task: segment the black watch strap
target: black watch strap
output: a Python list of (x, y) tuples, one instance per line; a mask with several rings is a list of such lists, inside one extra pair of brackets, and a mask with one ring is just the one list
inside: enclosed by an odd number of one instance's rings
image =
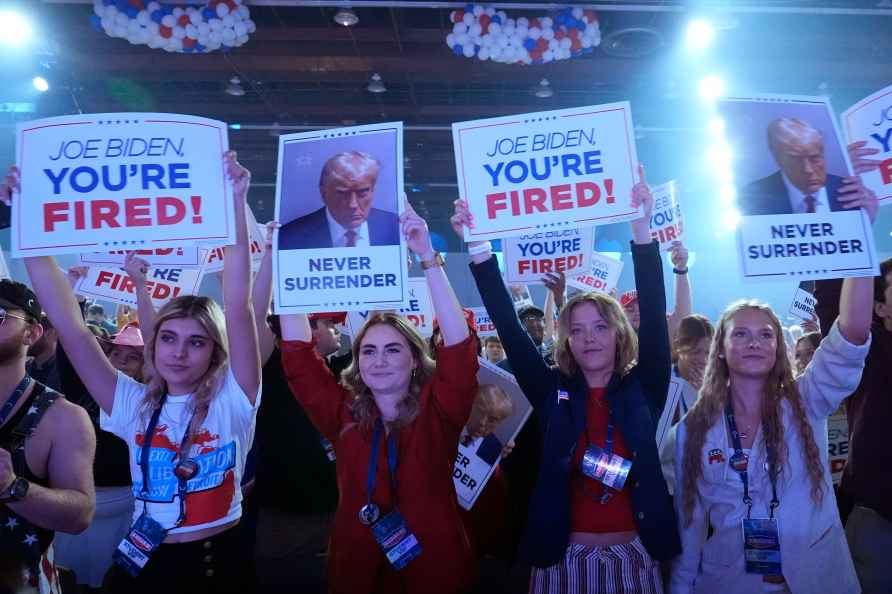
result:
[(0, 493), (0, 503), (8, 503), (22, 501), (26, 496), (31, 484), (25, 479), (18, 476), (13, 482), (3, 493)]

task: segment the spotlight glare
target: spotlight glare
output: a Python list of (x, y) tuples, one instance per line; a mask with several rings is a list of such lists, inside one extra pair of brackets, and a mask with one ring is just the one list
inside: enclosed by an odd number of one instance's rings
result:
[(694, 19), (688, 23), (685, 39), (685, 43), (689, 50), (700, 51), (707, 49), (711, 45), (715, 37), (715, 27), (711, 22), (705, 19)]
[(728, 168), (733, 158), (733, 154), (730, 146), (724, 142), (717, 142), (711, 146), (707, 155), (707, 160), (710, 164), (720, 168)]
[(718, 75), (709, 75), (700, 80), (699, 87), (698, 86), (701, 97), (707, 100), (714, 100), (725, 93), (725, 83)]
[(740, 221), (741, 216), (739, 211), (735, 208), (731, 208), (724, 213), (722, 219), (723, 224), (727, 230), (732, 231), (737, 227)]
[(732, 205), (735, 203), (737, 195), (734, 187), (729, 185), (725, 185), (720, 188), (719, 193), (719, 197), (722, 203), (728, 205)]
[(714, 117), (709, 121), (708, 125), (708, 129), (710, 133), (716, 136), (720, 136), (724, 134), (725, 126), (725, 122), (722, 118), (718, 117)]
[(16, 11), (10, 10), (0, 10), (0, 45), (11, 47), (18, 47), (26, 45), (32, 40), (33, 34), (33, 28), (31, 22), (22, 14)]
[(32, 79), (32, 83), (35, 89), (41, 92), (45, 92), (49, 90), (49, 85), (48, 81), (44, 78), (40, 76), (36, 76)]

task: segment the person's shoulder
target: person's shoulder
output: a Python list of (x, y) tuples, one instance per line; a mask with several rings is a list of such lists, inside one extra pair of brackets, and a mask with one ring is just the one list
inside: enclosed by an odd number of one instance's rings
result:
[(396, 214), (390, 211), (373, 208), (370, 211), (369, 218), (370, 222), (372, 221), (391, 224), (397, 223), (399, 218)]
[(82, 431), (93, 435), (93, 426), (87, 413), (83, 407), (71, 402), (61, 394), (46, 411), (39, 426), (46, 426), (53, 437), (62, 434), (70, 434), (75, 431)]
[(316, 210), (295, 219), (282, 226), (282, 232), (287, 230), (299, 228), (303, 226), (317, 224), (320, 218), (324, 219), (325, 208), (323, 207)]

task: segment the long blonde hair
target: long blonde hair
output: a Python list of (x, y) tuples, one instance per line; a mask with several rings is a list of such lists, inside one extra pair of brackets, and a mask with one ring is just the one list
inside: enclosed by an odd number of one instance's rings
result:
[(703, 469), (702, 451), (708, 429), (721, 420), (730, 397), (730, 382), (727, 362), (722, 356), (722, 345), (732, 318), (743, 310), (760, 311), (768, 317), (774, 330), (777, 344), (774, 366), (765, 380), (762, 404), (762, 428), (770, 463), (779, 469), (787, 465), (789, 454), (785, 439), (781, 405), (785, 399), (791, 407), (796, 429), (804, 446), (802, 454), (810, 479), (812, 499), (818, 504), (824, 495), (823, 464), (803, 402), (794, 379), (791, 364), (787, 355), (780, 322), (770, 307), (757, 301), (746, 300), (734, 303), (727, 308), (718, 324), (712, 341), (703, 382), (697, 401), (684, 418), (687, 436), (683, 454), (683, 508), (686, 526), (691, 524), (695, 499), (699, 494), (699, 482)]
[(189, 405), (193, 417), (189, 429), (190, 435), (195, 435), (206, 418), (210, 403), (219, 389), (228, 360), (228, 345), (223, 312), (215, 300), (201, 296), (180, 296), (166, 303), (158, 312), (155, 319), (152, 333), (145, 342), (143, 376), (146, 380), (147, 388), (142, 404), (142, 414), (147, 416), (160, 406), (161, 400), (168, 392), (167, 383), (157, 371), (154, 364), (156, 342), (160, 329), (165, 322), (172, 319), (191, 318), (201, 325), (214, 345), (210, 363), (192, 395)]
[(435, 370), (435, 363), (429, 354), (426, 342), (409, 320), (392, 312), (376, 312), (369, 315), (367, 320), (354, 338), (352, 345), (352, 364), (342, 372), (341, 382), (353, 395), (351, 406), (353, 416), (363, 429), (368, 429), (379, 415), (373, 395), (361, 376), (359, 364), (360, 350), (364, 337), (370, 328), (376, 325), (388, 325), (404, 337), (409, 347), (416, 366), (411, 378), (407, 396), (398, 405), (398, 418), (389, 426), (400, 427), (409, 424), (417, 417), (419, 411), (421, 390)]
[(614, 372), (623, 375), (633, 366), (638, 354), (638, 338), (617, 300), (603, 293), (591, 292), (576, 295), (570, 299), (560, 312), (558, 320), (557, 338), (554, 350), (554, 358), (559, 369), (566, 375), (574, 375), (578, 369), (578, 365), (569, 346), (571, 315), (575, 307), (584, 303), (592, 303), (609, 326), (615, 330), (616, 336), (616, 354), (614, 364)]

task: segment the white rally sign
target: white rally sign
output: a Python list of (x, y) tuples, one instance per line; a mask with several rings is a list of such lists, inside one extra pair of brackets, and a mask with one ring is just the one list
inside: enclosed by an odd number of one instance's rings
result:
[[(410, 277), (408, 288), (408, 301), (396, 311), (402, 316), (411, 321), (422, 336), (429, 337), (433, 334), (433, 325), (434, 313), (425, 277)], [(368, 311), (350, 311), (347, 315), (347, 324), (350, 335), (355, 337), (372, 312)]]
[(568, 285), (583, 291), (595, 291), (608, 294), (617, 286), (624, 264), (622, 261), (596, 252), (592, 254), (592, 269), (591, 273), (566, 279)]
[(881, 160), (880, 167), (876, 170), (863, 173), (861, 177), (865, 185), (876, 193), (881, 205), (892, 204), (892, 86), (889, 86), (863, 99), (845, 111), (840, 118), (847, 143), (866, 141), (866, 147), (879, 150), (879, 155), (870, 158)]
[(506, 271), (505, 275), (507, 283), (539, 283), (545, 274), (562, 272), (570, 276), (589, 270), (591, 253), (594, 241), (594, 228), (576, 228), (542, 232), (503, 239)]
[(144, 113), (121, 113), (64, 116), (23, 123), (17, 126), (17, 164), (21, 172), (22, 198), (13, 201), (11, 244), (15, 257), (128, 249), (232, 244), (235, 239), (231, 185), (225, 178), (223, 155), (228, 148), (227, 126), (223, 122), (185, 115)]
[[(80, 278), (74, 289), (74, 293), (90, 297), (135, 306), (137, 302), (136, 288), (129, 276), (119, 268), (97, 267), (89, 267), (87, 274)], [(192, 295), (197, 294), (203, 275), (202, 268), (165, 268), (157, 267), (149, 269), (146, 282), (146, 289), (149, 293), (156, 309), (162, 306), (169, 300), (182, 295)]]
[(640, 211), (630, 206), (631, 190), (636, 181), (638, 164), (630, 106), (627, 102), (517, 115), (453, 123), (453, 139), (459, 194), (468, 204), (475, 221), (475, 228), (465, 228), (465, 240), (470, 241), (564, 228), (601, 225), (638, 218)]
[(497, 332), (494, 324), (490, 316), (484, 307), (476, 307), (470, 309), (474, 312), (477, 331), (477, 335), (481, 337), (496, 336)]
[(149, 266), (164, 266), (197, 267), (202, 265), (202, 253), (198, 247), (176, 248), (165, 248), (146, 249), (138, 250), (119, 250), (107, 252), (85, 253), (80, 256), (81, 263), (87, 266), (114, 264), (123, 264), (127, 253), (133, 251), (142, 259), (148, 262)]
[(806, 290), (801, 285), (796, 288), (791, 305), (789, 309), (789, 314), (803, 320), (809, 321), (815, 319), (815, 309), (817, 301), (813, 294)]
[(677, 186), (675, 181), (671, 181), (651, 188), (651, 192), (654, 199), (654, 205), (650, 225), (651, 236), (659, 242), (661, 251), (667, 251), (671, 249), (673, 242), (684, 240), (684, 222), (677, 196)]

